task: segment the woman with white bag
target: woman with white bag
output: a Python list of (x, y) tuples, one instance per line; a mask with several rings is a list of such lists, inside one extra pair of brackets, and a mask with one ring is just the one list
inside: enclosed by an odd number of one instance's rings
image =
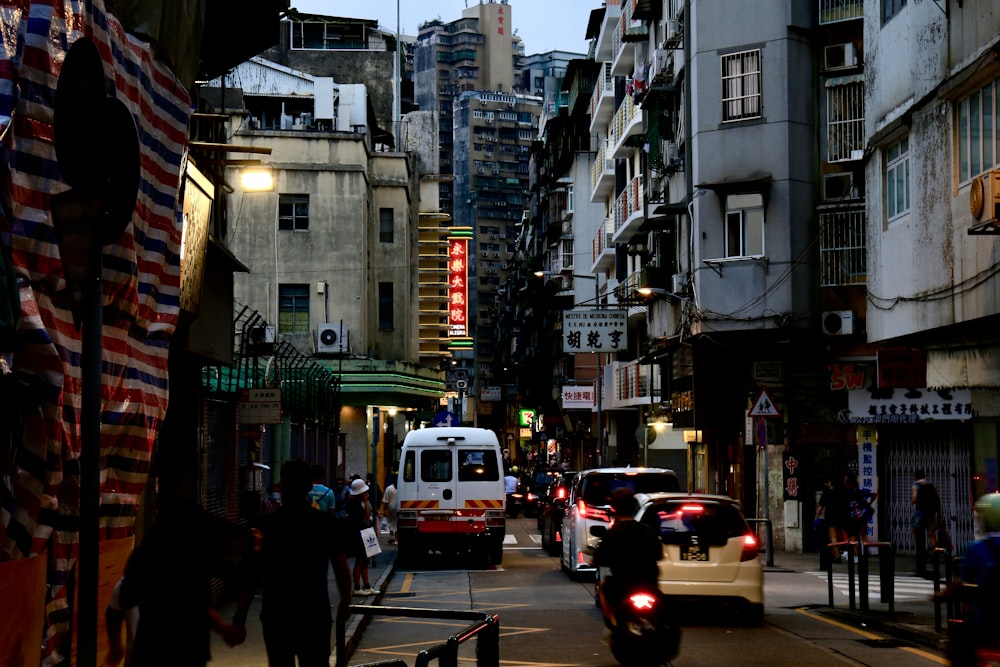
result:
[(347, 506), (348, 519), (354, 535), (353, 554), (355, 558), (353, 569), (354, 595), (359, 596), (375, 595), (376, 591), (371, 588), (369, 581), (369, 574), (370, 552), (378, 553), (380, 550), (374, 528), (375, 524), (374, 512), (369, 501), (369, 487), (364, 480), (359, 478), (351, 483)]

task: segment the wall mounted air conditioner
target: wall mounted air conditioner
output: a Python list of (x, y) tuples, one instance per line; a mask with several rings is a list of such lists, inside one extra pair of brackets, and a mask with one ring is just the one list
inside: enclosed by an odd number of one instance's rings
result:
[(266, 326), (256, 327), (250, 330), (251, 341), (254, 343), (268, 344), (276, 342), (276, 330), (274, 326)]
[(675, 164), (679, 159), (679, 145), (675, 142), (664, 142), (664, 159), (667, 165)]
[(857, 66), (857, 57), (853, 43), (849, 42), (839, 44), (829, 45), (824, 48), (824, 64), (826, 70), (839, 69), (853, 67)]
[(857, 189), (854, 184), (853, 174), (850, 172), (838, 172), (840, 173), (823, 174), (823, 189), (822, 196), (824, 200), (835, 200), (854, 199), (858, 197)]
[(838, 311), (826, 311), (822, 313), (821, 322), (822, 331), (826, 335), (846, 335), (854, 333), (854, 327), (853, 312), (850, 310), (840, 310)]
[(1000, 216), (1000, 170), (995, 169), (973, 180), (970, 187), (969, 203), (972, 216), (979, 222), (997, 220)]
[(666, 37), (668, 41), (675, 39), (678, 35), (680, 31), (680, 23), (678, 19), (674, 18), (671, 18), (666, 21), (667, 30), (666, 28)]
[(349, 333), (347, 325), (341, 322), (333, 323), (322, 323), (318, 325), (317, 338), (317, 352), (322, 353), (337, 353), (349, 351)]

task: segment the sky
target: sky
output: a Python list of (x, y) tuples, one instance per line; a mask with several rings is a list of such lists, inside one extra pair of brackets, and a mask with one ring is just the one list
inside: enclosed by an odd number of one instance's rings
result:
[[(590, 12), (601, 6), (601, 0), (508, 0), (513, 27), (524, 42), (526, 55), (558, 50), (587, 54), (588, 43), (585, 38)], [(290, 0), (290, 6), (302, 12), (354, 18), (378, 20), (382, 26), (394, 32), (397, 27), (397, 5), (399, 9), (399, 29), (402, 34), (416, 36), (419, 24), (427, 20), (440, 18), (444, 23), (459, 19), (466, 6), (474, 6), (479, 0)]]

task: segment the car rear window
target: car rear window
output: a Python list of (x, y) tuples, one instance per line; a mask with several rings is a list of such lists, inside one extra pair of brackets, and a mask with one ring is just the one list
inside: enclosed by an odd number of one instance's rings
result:
[(460, 449), (458, 453), (459, 462), (458, 481), (498, 481), (500, 478), (499, 465), (496, 452), (492, 450), (476, 449)]
[(679, 490), (679, 484), (675, 474), (662, 472), (658, 473), (644, 472), (646, 473), (602, 473), (587, 475), (582, 481), (581, 497), (587, 505), (596, 506), (609, 506), (612, 492), (620, 488), (629, 488), (635, 493), (673, 492)]
[(665, 544), (690, 544), (696, 536), (700, 544), (722, 546), (731, 538), (740, 536), (748, 532), (749, 528), (739, 509), (732, 505), (723, 503), (678, 499), (652, 505), (643, 512), (641, 521), (656, 530)]

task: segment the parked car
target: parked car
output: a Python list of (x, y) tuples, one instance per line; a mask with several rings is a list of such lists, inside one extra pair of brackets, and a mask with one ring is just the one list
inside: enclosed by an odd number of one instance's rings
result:
[(758, 540), (746, 520), (737, 502), (729, 497), (709, 494), (654, 493), (638, 496), (639, 506), (635, 519), (657, 530), (664, 547), (664, 556), (659, 565), (659, 587), (664, 594), (684, 601), (697, 600), (720, 604), (741, 612), (750, 624), (759, 625), (763, 619), (763, 568), (759, 556)]
[(561, 526), (561, 538), (560, 567), (572, 577), (577, 577), (588, 573), (592, 576), (595, 570), (588, 560), (587, 551), (596, 547), (600, 538), (592, 534), (590, 528), (596, 525), (606, 525), (610, 523), (609, 511), (611, 494), (619, 488), (626, 487), (636, 493), (679, 492), (679, 484), (676, 474), (671, 470), (663, 468), (642, 468), (618, 467), (593, 469), (582, 471), (574, 478)]
[(538, 467), (534, 469), (523, 478), (522, 489), (524, 496), (524, 516), (529, 517), (539, 517), (540, 500), (544, 495), (550, 483), (563, 472), (557, 468)]
[(561, 548), (561, 527), (570, 492), (572, 482), (576, 475), (576, 471), (564, 471), (551, 481), (544, 495), (540, 497), (539, 504), (538, 525), (541, 537), (541, 543), (543, 550), (554, 556), (559, 555)]

